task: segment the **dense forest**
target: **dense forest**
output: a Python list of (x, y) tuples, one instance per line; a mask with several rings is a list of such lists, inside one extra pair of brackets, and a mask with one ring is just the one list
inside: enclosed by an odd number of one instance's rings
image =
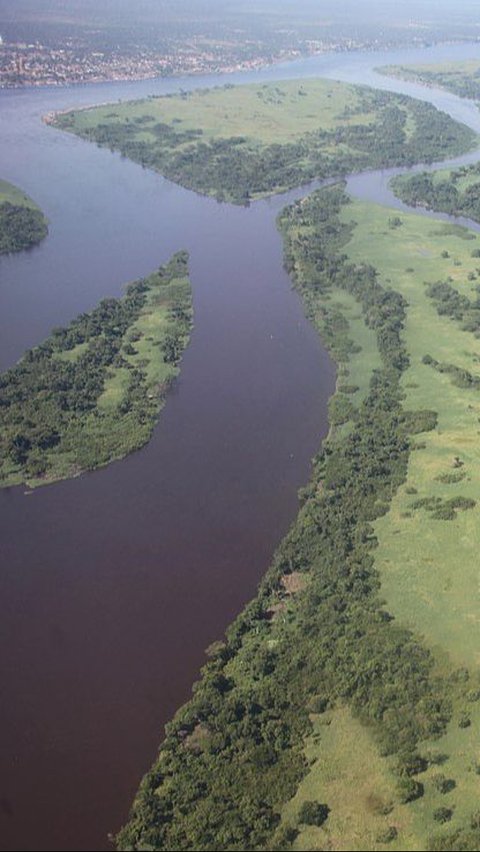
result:
[(67, 327), (55, 329), (45, 341), (35, 348), (27, 351), (19, 363), (0, 376), (0, 487), (26, 482), (33, 485), (71, 476), (103, 465), (140, 447), (149, 439), (168, 385), (178, 372), (178, 363), (189, 337), (192, 320), (191, 296), (187, 273), (188, 256), (181, 251), (166, 265), (148, 277), (129, 285), (125, 297), (104, 299), (97, 308), (74, 319)]
[[(306, 81), (299, 87), (291, 83), (258, 87), (230, 87), (228, 95), (234, 113), (236, 97), (241, 106), (247, 93), (251, 93), (252, 106), (239, 133), (227, 136), (216, 130), (215, 119), (221, 124), (225, 116), (217, 106), (225, 104), (222, 89), (202, 93), (203, 109), (197, 110), (198, 95), (193, 93), (129, 104), (56, 115), (56, 127), (71, 131), (160, 172), (168, 178), (190, 189), (243, 205), (250, 199), (295, 187), (315, 179), (343, 175), (368, 168), (408, 165), (421, 160), (426, 162), (464, 152), (474, 145), (475, 133), (428, 104), (400, 95), (330, 82), (331, 94), (316, 92), (320, 81)], [(326, 120), (326, 103), (339, 104), (346, 95), (353, 95), (352, 106)], [(303, 113), (296, 107), (299, 116), (298, 131), (294, 126), (285, 132), (284, 123), (295, 100), (304, 103)], [(279, 122), (277, 133), (265, 134), (265, 126), (271, 119), (273, 103), (277, 105), (272, 119)], [(172, 116), (172, 105), (179, 113), (166, 121), (162, 114), (162, 107)]]
[[(428, 410), (404, 410), (401, 378), (410, 361), (402, 338), (407, 305), (401, 294), (383, 284), (372, 265), (350, 263), (343, 251), (355, 226), (341, 218), (350, 203), (341, 185), (319, 191), (283, 211), (278, 222), (285, 242), (285, 262), (312, 318), (339, 366), (339, 382), (331, 409), (331, 432), (314, 462), (312, 481), (301, 493), (302, 505), (296, 521), (280, 546), (254, 600), (244, 610), (228, 630), (225, 639), (209, 648), (209, 658), (191, 698), (169, 725), (156, 762), (143, 781), (128, 823), (117, 838), (118, 849), (208, 850), (290, 849), (302, 823), (326, 824), (337, 805), (334, 800), (306, 802), (294, 819), (284, 820), (281, 811), (309, 770), (303, 747), (314, 720), (331, 708), (346, 706), (369, 729), (382, 755), (388, 755), (396, 777), (398, 799), (406, 807), (425, 793), (420, 774), (437, 758), (422, 751), (422, 740), (442, 735), (451, 717), (454, 697), (467, 691), (466, 677), (455, 675), (440, 680), (435, 672), (434, 660), (422, 642), (392, 619), (379, 595), (379, 579), (373, 559), (377, 544), (372, 523), (388, 511), (390, 501), (405, 479), (409, 457), (418, 434), (435, 428), (436, 412)], [(343, 292), (354, 298), (365, 324), (376, 340), (380, 366), (373, 370), (363, 399), (352, 402), (356, 389), (348, 385), (349, 364), (359, 354), (349, 335), (349, 320), (342, 312), (338, 296)], [(477, 849), (480, 843), (480, 822), (474, 818), (463, 829), (438, 835), (439, 825), (450, 818), (446, 806), (433, 816), (426, 849)], [(397, 829), (391, 827), (380, 842), (387, 843), (397, 836)]]
[(480, 222), (480, 164), (473, 164), (448, 171), (443, 171), (431, 174), (426, 172), (394, 178), (392, 184), (395, 194), (403, 201), (412, 206), (422, 206), (447, 213), (451, 215), (467, 217)]
[(24, 195), (20, 190), (4, 181), (0, 181), (0, 254), (21, 251), (39, 243), (48, 233), (47, 220), (41, 211), (28, 196)]

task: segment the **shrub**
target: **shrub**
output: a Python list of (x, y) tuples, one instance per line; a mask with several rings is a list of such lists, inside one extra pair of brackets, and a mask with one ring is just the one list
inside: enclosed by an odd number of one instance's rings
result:
[(443, 823), (450, 821), (453, 815), (453, 809), (445, 807), (440, 807), (435, 810), (433, 814), (433, 818), (438, 822)]
[(307, 801), (302, 804), (299, 813), (299, 823), (310, 825), (321, 826), (326, 820), (330, 812), (328, 805), (314, 801)]

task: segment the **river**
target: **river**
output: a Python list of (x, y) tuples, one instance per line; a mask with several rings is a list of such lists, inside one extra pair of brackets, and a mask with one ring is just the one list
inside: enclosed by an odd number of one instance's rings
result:
[[(303, 188), (241, 209), (193, 194), (114, 154), (42, 124), (41, 116), (51, 110), (226, 83), (320, 76), (371, 84), (420, 96), (480, 131), (480, 114), (474, 105), (442, 92), (380, 77), (372, 70), (377, 64), (480, 57), (480, 45), (452, 45), (419, 50), (328, 55), (246, 74), (0, 92), (0, 139), (1, 177), (17, 183), (39, 203), (50, 219), (50, 235), (38, 248), (0, 260), (0, 367), (5, 369), (52, 330), (108, 295), (120, 295), (123, 283), (148, 273), (184, 247), (190, 252), (195, 325), (179, 379), (170, 393), (152, 441), (145, 449), (98, 472), (26, 493), (21, 487), (0, 492), (0, 674), (3, 689), (0, 710), (0, 850), (108, 850), (107, 834), (121, 826), (141, 777), (153, 761), (165, 723), (188, 697), (208, 644), (219, 637), (253, 592), (277, 545), (297, 512), (297, 489), (308, 480), (311, 459), (327, 429), (326, 404), (335, 384), (335, 368), (307, 320), (282, 265), (282, 246), (274, 221), (283, 205), (307, 192)], [(362, 197), (391, 202), (388, 170), (349, 178), (349, 190)], [(476, 153), (455, 162), (476, 160)]]

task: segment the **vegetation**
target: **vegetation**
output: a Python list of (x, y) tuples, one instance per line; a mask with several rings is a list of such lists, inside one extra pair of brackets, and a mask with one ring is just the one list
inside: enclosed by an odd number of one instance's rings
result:
[[(392, 180), (391, 184), (396, 195), (403, 201), (412, 206), (420, 205), (427, 208), (444, 212), (451, 215), (467, 217), (475, 221), (480, 222), (480, 163), (451, 170), (442, 170), (432, 173), (423, 172), (418, 174), (398, 176)], [(479, 274), (476, 270), (475, 277)]]
[(20, 251), (39, 243), (48, 233), (47, 220), (41, 211), (30, 198), (17, 188), (5, 181), (0, 181), (0, 254)]
[(187, 276), (187, 254), (180, 251), (169, 263), (147, 278), (131, 284), (122, 299), (104, 299), (94, 311), (80, 315), (66, 327), (57, 329), (40, 345), (26, 353), (18, 364), (0, 376), (0, 487), (26, 482), (32, 487), (96, 468), (139, 448), (149, 440), (169, 384), (178, 373), (178, 363), (189, 337), (192, 319), (190, 287)]
[[(392, 232), (387, 225), (392, 212), (370, 204), (355, 202), (345, 209), (345, 221), (355, 220), (356, 226), (344, 251), (354, 263), (373, 263), (382, 279), (388, 281), (409, 302), (404, 337), (411, 361), (401, 380), (407, 409), (423, 408), (436, 412), (435, 428), (413, 439), (405, 485), (394, 496), (389, 513), (375, 521), (377, 539), (376, 562), (382, 578), (382, 591), (392, 614), (405, 624), (422, 633), (431, 647), (437, 647), (457, 665), (478, 666), (478, 654), (476, 641), (479, 537), (478, 506), (480, 487), (478, 441), (480, 411), (478, 387), (480, 356), (476, 302), (478, 281), (471, 278), (479, 262), (475, 255), (480, 242), (477, 234), (410, 213), (402, 213), (403, 226)], [(465, 510), (446, 505), (455, 497), (478, 503)], [(441, 506), (450, 519), (440, 520), (435, 514)], [(431, 502), (414, 508), (413, 502), (427, 499)]]
[(381, 73), (407, 80), (445, 89), (461, 97), (480, 100), (480, 62), (473, 60), (468, 61), (414, 66), (385, 66), (378, 69)]
[(430, 105), (404, 96), (326, 80), (307, 80), (234, 87), (230, 86), (58, 114), (55, 121), (56, 126), (115, 150), (145, 166), (156, 169), (170, 179), (190, 189), (237, 203), (294, 187), (312, 180), (369, 168), (409, 164), (419, 160), (428, 161), (464, 152), (475, 144), (476, 134)]
[[(391, 507), (408, 481), (418, 433), (424, 441), (437, 433), (437, 412), (428, 398), (413, 406), (405, 399), (407, 378), (414, 368), (444, 379), (407, 350), (411, 308), (403, 293), (388, 286), (367, 259), (356, 260), (358, 229), (382, 222), (385, 236), (400, 243), (403, 260), (415, 253), (405, 251), (404, 234), (411, 236), (410, 216), (393, 233), (387, 222), (391, 211), (350, 202), (341, 186), (322, 190), (287, 209), (278, 220), (285, 242), (285, 261), (310, 315), (340, 366), (336, 400), (348, 401), (314, 463), (312, 481), (301, 493), (302, 506), (296, 521), (279, 549), (257, 595), (227, 631), (225, 641), (214, 644), (192, 698), (169, 725), (155, 765), (142, 782), (129, 822), (116, 839), (119, 849), (318, 849), (333, 841), (337, 848), (381, 848), (384, 843), (395, 849), (438, 848), (438, 832), (444, 831), (433, 813), (447, 802), (452, 815), (447, 827), (468, 850), (476, 848), (480, 835), (471, 825), (479, 784), (473, 780), (460, 806), (456, 796), (468, 774), (466, 748), (457, 748), (457, 762), (447, 771), (448, 795), (429, 779), (438, 776), (439, 753), (434, 753), (435, 744), (468, 737), (480, 722), (467, 697), (478, 690), (466, 669), (453, 674), (449, 663), (440, 665), (423, 641), (396, 621), (382, 599), (378, 557), (385, 529), (396, 524)], [(368, 761), (384, 780), (379, 803), (374, 788), (364, 834), (345, 847), (347, 806), (338, 802), (329, 781), (322, 721), (335, 725), (343, 712), (346, 730), (358, 724), (369, 749)], [(431, 489), (442, 489), (451, 497), (456, 484), (435, 482)], [(430, 298), (422, 291), (433, 318), (439, 318)], [(476, 511), (460, 512), (455, 525)], [(470, 726), (460, 727), (467, 707)], [(470, 507), (456, 500), (457, 509)]]

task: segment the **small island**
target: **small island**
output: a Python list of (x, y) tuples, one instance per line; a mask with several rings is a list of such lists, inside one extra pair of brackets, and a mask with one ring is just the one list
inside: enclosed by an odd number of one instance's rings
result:
[(74, 476), (121, 458), (144, 445), (150, 438), (169, 385), (178, 374), (180, 358), (189, 339), (192, 322), (191, 290), (188, 275), (188, 254), (180, 251), (168, 263), (146, 278), (129, 285), (124, 298), (105, 298), (92, 312), (82, 314), (65, 327), (55, 329), (45, 341), (25, 354), (18, 364), (0, 376), (0, 488), (26, 483), (31, 487)]
[(366, 169), (426, 162), (463, 153), (474, 147), (478, 139), (474, 132), (428, 104), (405, 96), (328, 80), (303, 80), (274, 83), (221, 87), (67, 112), (45, 117), (47, 122), (123, 154), (146, 167), (153, 168), (180, 185), (219, 200), (242, 204), (310, 182)]
[(42, 241), (48, 233), (48, 227), (46, 218), (35, 202), (18, 188), (4, 180), (0, 180), (0, 255), (20, 251), (31, 247)]

